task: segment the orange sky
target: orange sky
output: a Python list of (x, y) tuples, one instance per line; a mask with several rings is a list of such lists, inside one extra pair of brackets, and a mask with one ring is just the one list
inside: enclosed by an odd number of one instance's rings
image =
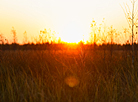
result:
[(25, 30), (30, 41), (32, 37), (35, 37), (39, 35), (41, 29), (42, 30), (50, 28), (53, 31), (57, 32), (59, 38), (60, 36), (63, 41), (72, 42), (77, 42), (84, 39), (85, 40), (89, 39), (90, 27), (93, 18), (97, 23), (98, 26), (102, 21), (104, 17), (105, 18), (105, 22), (108, 27), (112, 25), (113, 25), (113, 27), (120, 31), (124, 28), (128, 26), (124, 13), (120, 5), (120, 3), (123, 7), (123, 2), (126, 3), (131, 4), (129, 0), (0, 0), (0, 33), (2, 33), (5, 37), (11, 41), (12, 41), (12, 37), (11, 30), (13, 26), (17, 32), (18, 42), (22, 43), (24, 30)]

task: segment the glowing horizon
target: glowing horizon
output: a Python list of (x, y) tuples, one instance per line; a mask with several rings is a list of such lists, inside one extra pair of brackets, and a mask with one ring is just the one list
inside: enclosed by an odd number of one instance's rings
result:
[(17, 33), (18, 43), (22, 43), (23, 39), (23, 34), (26, 30), (27, 34), (28, 40), (31, 41), (33, 36), (34, 37), (38, 37), (40, 33), (40, 30), (47, 29), (49, 28), (59, 34), (55, 36), (58, 38), (60, 37), (62, 41), (67, 42), (77, 42), (81, 41), (81, 40), (85, 42), (89, 39), (89, 35), (91, 31), (91, 30), (90, 26), (93, 19), (97, 22), (97, 26), (101, 23), (103, 18), (105, 18), (105, 22), (107, 27), (110, 27), (112, 24), (115, 29), (116, 29), (120, 31), (124, 28), (128, 27), (128, 25), (125, 16), (121, 7), (120, 4), (123, 6), (123, 2), (126, 3), (126, 2), (131, 5), (131, 2), (128, 0), (97, 0), (94, 1), (90, 0), (69, 0), (71, 1), (63, 0), (38, 0), (40, 1), (33, 0), (35, 1), (29, 0), (19, 0), (21, 1), (13, 0), (1, 0), (0, 3), (0, 15), (1, 13), (0, 20), (1, 23), (0, 28), (0, 33), (1, 33), (10, 41), (12, 41), (12, 36), (11, 31), (12, 27), (14, 27)]

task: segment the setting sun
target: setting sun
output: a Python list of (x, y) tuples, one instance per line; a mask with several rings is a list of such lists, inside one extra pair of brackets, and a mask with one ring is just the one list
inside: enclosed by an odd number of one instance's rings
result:
[(70, 43), (77, 43), (83, 40), (83, 31), (80, 25), (75, 22), (70, 22), (66, 24), (63, 28), (61, 32), (59, 32), (60, 34), (59, 35), (62, 41)]

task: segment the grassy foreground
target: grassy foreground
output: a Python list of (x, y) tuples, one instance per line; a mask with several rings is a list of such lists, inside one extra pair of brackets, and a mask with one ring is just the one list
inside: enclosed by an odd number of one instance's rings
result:
[(106, 51), (106, 56), (104, 61), (104, 56), (103, 51), (98, 51), (94, 52), (90, 51), (1, 51), (0, 54), (0, 102), (138, 102), (138, 64), (136, 61), (134, 68), (131, 67), (131, 56), (127, 55), (122, 51), (118, 51), (114, 52), (111, 59), (109, 52)]

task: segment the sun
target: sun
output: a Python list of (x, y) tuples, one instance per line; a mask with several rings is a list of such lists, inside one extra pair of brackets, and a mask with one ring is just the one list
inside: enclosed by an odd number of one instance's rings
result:
[(82, 28), (78, 23), (74, 22), (70, 22), (65, 25), (60, 33), (60, 37), (63, 42), (72, 43), (77, 43), (81, 41), (83, 41), (83, 35), (84, 33)]

